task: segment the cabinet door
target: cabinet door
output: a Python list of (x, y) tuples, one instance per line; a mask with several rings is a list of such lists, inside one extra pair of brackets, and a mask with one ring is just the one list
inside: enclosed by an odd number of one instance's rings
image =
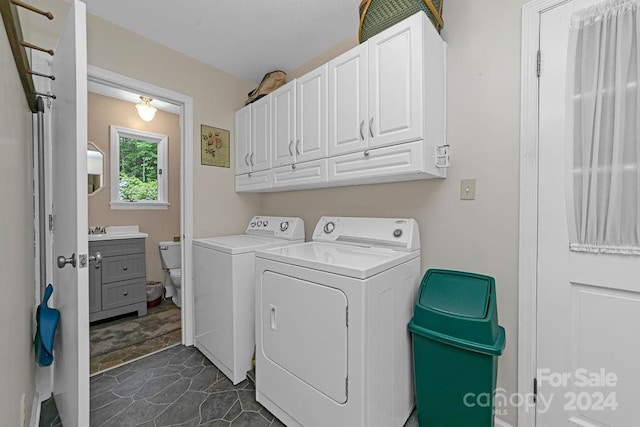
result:
[(273, 151), (272, 166), (274, 167), (291, 164), (295, 162), (295, 126), (296, 104), (296, 82), (295, 80), (288, 83), (271, 94), (272, 120), (273, 126), (272, 137)]
[(295, 165), (279, 167), (272, 170), (272, 188), (281, 190), (288, 189), (302, 189), (320, 187), (325, 186), (327, 181), (327, 158), (313, 161), (301, 163)]
[(368, 40), (369, 52), (369, 120), (367, 127), (373, 136), (368, 143), (370, 148), (423, 139), (423, 103), (422, 54), (422, 34), (423, 22), (420, 15), (416, 14)]
[(297, 79), (296, 92), (297, 99), (296, 122), (296, 140), (295, 144), (296, 162), (303, 162), (327, 157), (327, 113), (328, 101), (327, 74), (328, 66), (326, 64)]
[(367, 147), (368, 133), (367, 93), (368, 89), (368, 60), (367, 43), (364, 43), (332, 60), (328, 63), (329, 109), (328, 126), (329, 130), (328, 141), (328, 155), (330, 156), (363, 150)]
[(329, 182), (340, 182), (347, 181), (351, 183), (358, 183), (367, 184), (372, 183), (398, 181), (394, 177), (402, 176), (414, 178), (424, 170), (424, 155), (422, 142), (416, 142), (369, 150), (364, 153), (354, 153), (328, 158), (328, 174)]
[(246, 106), (235, 113), (235, 174), (237, 175), (247, 173), (250, 171), (248, 156), (249, 158), (251, 143), (251, 106)]
[(251, 104), (251, 147), (248, 160), (252, 171), (268, 170), (271, 166), (270, 157), (271, 122), (270, 105), (271, 95), (268, 95)]
[(271, 188), (271, 182), (272, 170), (267, 170), (248, 174), (236, 175), (235, 180), (235, 192), (257, 192), (266, 191)]

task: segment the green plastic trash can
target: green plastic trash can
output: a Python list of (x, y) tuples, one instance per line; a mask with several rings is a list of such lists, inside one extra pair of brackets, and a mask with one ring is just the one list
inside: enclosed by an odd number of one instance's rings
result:
[(492, 277), (470, 273), (445, 270), (431, 269), (426, 272), (421, 283), (413, 317), (408, 326), (413, 336), (414, 372), (419, 427), (489, 427), (494, 425), (494, 396), (497, 374), (497, 358), (503, 351), (505, 344), (505, 330), (498, 325), (495, 286), (495, 281)]

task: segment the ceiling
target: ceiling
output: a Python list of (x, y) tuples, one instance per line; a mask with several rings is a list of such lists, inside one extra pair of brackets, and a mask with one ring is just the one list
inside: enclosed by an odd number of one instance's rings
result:
[(88, 12), (154, 41), (234, 75), (256, 82), (260, 81), (265, 73), (278, 69), (291, 72), (332, 47), (355, 35), (358, 29), (358, 0), (126, 0), (85, 0)]

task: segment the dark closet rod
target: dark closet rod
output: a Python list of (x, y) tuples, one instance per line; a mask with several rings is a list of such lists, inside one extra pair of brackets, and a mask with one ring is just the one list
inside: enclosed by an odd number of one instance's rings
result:
[[(25, 46), (45, 51), (53, 55), (53, 52), (24, 42), (18, 11), (16, 5), (22, 7), (28, 10), (47, 17), (49, 19), (53, 19), (53, 15), (49, 12), (45, 12), (21, 1), (17, 0), (0, 0), (0, 11), (9, 42), (19, 75), (27, 101), (30, 109), (33, 113), (37, 113), (37, 107), (36, 92), (32, 78), (32, 74), (25, 48)], [(35, 76), (40, 74), (33, 73)]]

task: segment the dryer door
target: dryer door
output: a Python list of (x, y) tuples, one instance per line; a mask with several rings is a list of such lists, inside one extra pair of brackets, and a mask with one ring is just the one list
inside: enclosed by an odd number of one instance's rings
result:
[(261, 310), (263, 337), (263, 352), (268, 359), (323, 394), (339, 403), (345, 403), (347, 398), (347, 298), (342, 291), (300, 279), (267, 271), (263, 274)]

